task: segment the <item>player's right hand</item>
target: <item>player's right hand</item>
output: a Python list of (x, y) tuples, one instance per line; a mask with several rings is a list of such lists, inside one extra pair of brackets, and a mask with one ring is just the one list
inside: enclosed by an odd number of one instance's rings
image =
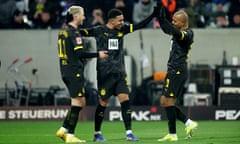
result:
[(99, 51), (99, 58), (104, 59), (108, 57), (108, 51)]

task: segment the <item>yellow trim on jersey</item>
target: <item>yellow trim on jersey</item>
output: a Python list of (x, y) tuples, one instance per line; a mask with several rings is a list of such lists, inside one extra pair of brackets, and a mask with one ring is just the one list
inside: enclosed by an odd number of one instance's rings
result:
[(184, 32), (182, 31), (181, 33), (182, 35), (180, 39), (181, 40), (183, 40), (185, 36)]
[(168, 88), (169, 87), (170, 79), (168, 78), (167, 77), (165, 87)]
[(133, 32), (133, 24), (130, 24), (130, 32)]
[(63, 35), (66, 39), (68, 36), (68, 32), (65, 30), (61, 30), (59, 33), (59, 35)]
[(83, 46), (78, 46), (74, 48), (74, 52), (75, 51), (79, 49), (83, 48)]
[(87, 36), (89, 33), (87, 29), (83, 29), (83, 30), (86, 34)]

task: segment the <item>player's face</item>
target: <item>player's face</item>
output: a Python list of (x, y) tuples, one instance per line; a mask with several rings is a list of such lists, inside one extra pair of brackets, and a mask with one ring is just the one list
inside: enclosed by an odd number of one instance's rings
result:
[(78, 25), (82, 25), (84, 20), (85, 20), (85, 17), (83, 9), (82, 11), (77, 14), (77, 21)]
[(116, 16), (113, 20), (112, 18), (112, 24), (114, 28), (120, 30), (122, 28), (124, 21), (124, 16), (122, 15), (118, 15), (120, 16)]
[(174, 26), (176, 28), (180, 30), (184, 27), (185, 24), (183, 23), (181, 15), (175, 15), (177, 14), (173, 15), (172, 22), (172, 23)]

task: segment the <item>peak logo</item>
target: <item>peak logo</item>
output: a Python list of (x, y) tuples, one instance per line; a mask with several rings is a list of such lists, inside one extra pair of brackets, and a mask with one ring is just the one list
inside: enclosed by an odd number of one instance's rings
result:
[[(131, 115), (132, 115), (132, 118), (133, 120), (142, 121), (157, 120), (161, 120), (161, 115), (159, 114), (155, 114), (157, 113), (152, 114), (151, 111), (147, 110), (143, 111), (133, 111)], [(122, 120), (122, 116), (121, 111), (113, 110), (111, 111), (109, 111), (109, 120), (112, 121), (118, 120)]]
[(218, 120), (236, 120), (240, 119), (240, 110), (216, 110), (215, 115), (215, 119)]

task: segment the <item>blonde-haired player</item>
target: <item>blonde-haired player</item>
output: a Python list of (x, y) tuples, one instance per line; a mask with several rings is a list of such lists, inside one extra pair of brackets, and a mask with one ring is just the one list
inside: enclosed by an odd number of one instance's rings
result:
[(79, 113), (86, 103), (85, 95), (84, 80), (84, 63), (86, 60), (86, 58), (90, 58), (94, 57), (105, 58), (108, 56), (105, 51), (93, 52), (89, 52), (85, 49), (84, 44), (84, 40), (78, 30), (79, 26), (82, 25), (85, 18), (84, 13), (84, 9), (79, 6), (71, 6), (67, 12), (66, 20), (66, 24), (63, 28), (58, 35), (58, 47), (60, 67), (62, 79), (68, 89), (71, 99), (71, 106), (61, 128), (57, 131), (56, 135), (67, 143), (87, 142), (78, 138), (74, 135), (74, 131), (76, 127), (78, 121)]

